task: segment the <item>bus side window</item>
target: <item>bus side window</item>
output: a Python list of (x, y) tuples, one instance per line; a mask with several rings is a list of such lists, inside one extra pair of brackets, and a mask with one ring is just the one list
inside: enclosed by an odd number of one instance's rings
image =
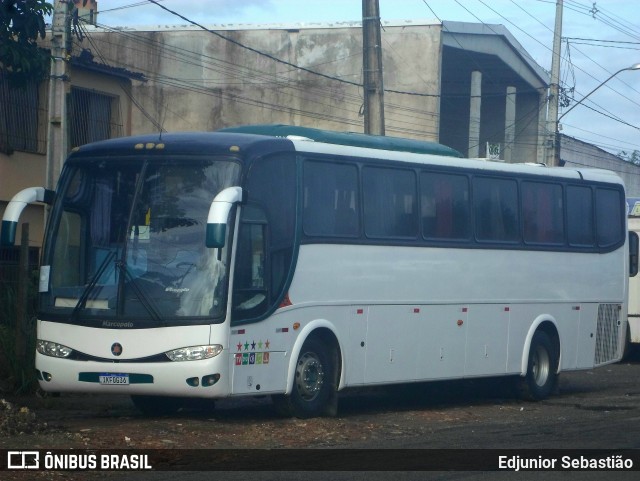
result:
[(306, 160), (304, 164), (303, 208), (304, 215), (303, 228), (305, 235), (311, 236), (334, 237), (357, 237), (359, 233), (358, 200), (358, 172), (356, 167), (352, 165)]
[(585, 186), (576, 186), (570, 185), (566, 187), (567, 205), (567, 228), (569, 245), (576, 247), (593, 247), (595, 243), (595, 232), (594, 217), (593, 194), (591, 187)]
[(418, 230), (417, 185), (415, 172), (407, 169), (394, 169), (383, 167), (373, 167), (367, 166), (362, 171), (364, 208), (364, 219), (365, 235), (370, 238), (405, 239), (413, 239), (417, 237)]
[(465, 240), (469, 238), (470, 232), (470, 215), (468, 178), (462, 175), (458, 175), (422, 172), (420, 177), (423, 234), (426, 239)]
[(268, 305), (267, 298), (268, 287), (265, 279), (266, 267), (266, 259), (265, 252), (267, 252), (266, 239), (267, 222), (264, 212), (259, 207), (248, 205), (243, 208), (239, 228), (234, 276), (233, 297), (233, 304), (234, 318), (251, 318), (256, 317), (264, 313)]
[(599, 247), (604, 248), (610, 247), (623, 241), (624, 223), (625, 221), (623, 209), (619, 208), (623, 200), (621, 194), (618, 190), (597, 187), (596, 192), (596, 231), (597, 243)]
[(518, 198), (517, 185), (515, 180), (484, 177), (477, 177), (473, 179), (476, 234), (478, 241), (515, 242), (519, 241)]
[(522, 181), (522, 208), (524, 239), (525, 243), (542, 244), (564, 244), (563, 194), (561, 185), (549, 183)]

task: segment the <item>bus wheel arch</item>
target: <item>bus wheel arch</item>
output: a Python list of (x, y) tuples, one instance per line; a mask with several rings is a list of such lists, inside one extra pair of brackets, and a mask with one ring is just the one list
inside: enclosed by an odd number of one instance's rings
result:
[(342, 360), (341, 351), (337, 337), (331, 328), (326, 325), (317, 325), (302, 332), (292, 350), (292, 354), (287, 377), (287, 390), (285, 394), (271, 396), (277, 411), (284, 415), (305, 418), (320, 416), (335, 416), (337, 412), (337, 392), (342, 371)]
[(534, 324), (527, 338), (523, 358), (523, 374), (518, 380), (518, 392), (521, 398), (533, 401), (543, 400), (553, 393), (557, 386), (561, 354), (559, 334), (554, 322), (547, 320)]

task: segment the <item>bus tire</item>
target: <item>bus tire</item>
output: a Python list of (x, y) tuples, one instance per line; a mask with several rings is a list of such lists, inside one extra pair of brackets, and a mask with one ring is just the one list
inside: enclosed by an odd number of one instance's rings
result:
[(177, 413), (183, 405), (184, 399), (177, 397), (142, 395), (132, 395), (131, 399), (134, 405), (143, 415), (153, 417), (167, 415), (171, 415)]
[(303, 345), (296, 364), (292, 392), (288, 395), (273, 396), (273, 402), (276, 409), (281, 415), (292, 416), (299, 418), (309, 418), (324, 415), (335, 415), (337, 411), (336, 368), (335, 356), (331, 353), (335, 350), (328, 347), (320, 337), (310, 337)]
[(540, 330), (535, 332), (532, 339), (528, 356), (527, 372), (525, 376), (519, 379), (518, 387), (519, 393), (521, 398), (532, 401), (538, 401), (547, 398), (555, 389), (558, 377), (557, 371), (559, 359), (559, 354), (548, 334)]

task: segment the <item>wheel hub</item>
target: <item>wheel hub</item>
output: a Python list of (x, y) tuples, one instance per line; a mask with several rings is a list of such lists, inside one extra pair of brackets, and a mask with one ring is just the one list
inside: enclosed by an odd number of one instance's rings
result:
[(306, 401), (312, 401), (320, 392), (324, 382), (324, 372), (323, 367), (319, 359), (312, 353), (305, 353), (298, 361), (296, 372), (296, 384), (301, 397)]

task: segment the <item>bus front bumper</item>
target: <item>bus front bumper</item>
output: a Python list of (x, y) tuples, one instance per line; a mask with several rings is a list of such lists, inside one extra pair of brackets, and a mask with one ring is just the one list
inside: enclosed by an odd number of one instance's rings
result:
[(225, 350), (214, 358), (195, 361), (151, 363), (129, 363), (125, 362), (113, 363), (72, 360), (47, 356), (36, 352), (36, 368), (39, 384), (44, 391), (53, 392), (75, 392), (117, 394), (133, 394), (212, 398), (223, 397), (229, 395), (228, 365), (224, 362), (227, 358)]

